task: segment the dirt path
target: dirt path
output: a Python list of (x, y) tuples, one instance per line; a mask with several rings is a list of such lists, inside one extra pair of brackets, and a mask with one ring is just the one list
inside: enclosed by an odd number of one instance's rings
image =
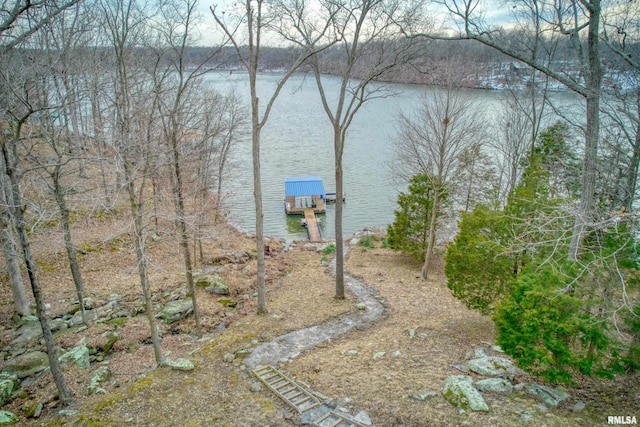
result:
[[(365, 327), (379, 320), (385, 313), (385, 306), (379, 301), (380, 297), (377, 291), (365, 283), (351, 276), (345, 271), (344, 277), (346, 286), (366, 308), (357, 310), (357, 312), (348, 312), (321, 324), (299, 329), (278, 337), (254, 349), (249, 357), (245, 360), (245, 364), (252, 370), (261, 365), (279, 365), (297, 357), (303, 352), (343, 334), (357, 327)], [(335, 257), (330, 264), (332, 274), (335, 278)], [(345, 259), (348, 255), (348, 246), (345, 252)]]

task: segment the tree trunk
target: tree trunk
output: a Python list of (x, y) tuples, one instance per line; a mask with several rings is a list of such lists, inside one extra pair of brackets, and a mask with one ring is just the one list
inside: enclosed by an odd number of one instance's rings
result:
[(433, 249), (435, 244), (436, 228), (440, 199), (441, 184), (437, 183), (435, 187), (433, 203), (429, 228), (429, 236), (427, 242), (427, 246), (425, 254), (425, 258), (421, 272), (421, 276), (422, 280), (428, 280), (428, 272), (433, 253)]
[(632, 212), (632, 207), (635, 196), (637, 183), (640, 160), (640, 104), (638, 107), (638, 116), (636, 124), (636, 129), (635, 138), (632, 155), (626, 174), (627, 181), (624, 196), (623, 205), (628, 212)]
[(29, 300), (26, 294), (15, 241), (13, 235), (10, 216), (3, 208), (0, 212), (0, 240), (2, 247), (12, 292), (15, 312), (21, 316), (28, 316), (32, 314), (30, 307)]
[(132, 172), (128, 160), (124, 159), (123, 163), (129, 198), (131, 215), (133, 220), (136, 256), (141, 287), (143, 294), (147, 319), (150, 325), (151, 337), (155, 359), (159, 366), (165, 361), (160, 346), (160, 339), (153, 311), (153, 307), (148, 272), (148, 260), (146, 254), (146, 249), (144, 231), (142, 223), (142, 218), (139, 205), (136, 201), (136, 192), (133, 180)]
[(171, 182), (172, 180), (172, 189), (176, 214), (176, 225), (178, 230), (180, 245), (184, 261), (188, 295), (190, 295), (192, 300), (196, 334), (199, 337), (203, 336), (200, 323), (200, 318), (197, 306), (197, 300), (193, 278), (193, 267), (189, 247), (189, 237), (185, 217), (185, 212), (182, 179), (180, 165), (180, 156), (175, 135), (173, 134), (171, 144), (172, 166)]
[[(49, 322), (38, 276), (37, 266), (31, 252), (30, 245), (23, 216), (23, 204), (19, 182), (19, 178), (11, 160), (13, 155), (5, 142), (2, 148), (2, 152), (6, 175), (8, 176), (11, 189), (11, 202), (14, 224), (17, 232), (28, 277), (36, 304), (38, 318), (42, 329), (49, 362), (50, 370), (60, 396), (60, 400), (63, 405), (67, 405), (73, 402), (73, 396), (64, 378), (56, 351), (55, 343)], [(20, 135), (19, 129), (15, 135)]]
[(256, 88), (256, 80), (257, 68), (250, 70), (250, 82), (252, 105), (252, 150), (253, 172), (254, 197), (256, 221), (256, 232), (257, 270), (258, 305), (257, 314), (266, 314), (268, 311), (267, 307), (265, 283), (266, 279), (265, 266), (264, 239), (264, 226), (263, 221), (264, 217), (262, 199), (260, 156), (260, 144), (259, 105)]
[(82, 320), (85, 325), (89, 326), (90, 323), (87, 317), (84, 305), (85, 286), (82, 277), (75, 248), (71, 236), (69, 218), (69, 213), (59, 180), (56, 170), (53, 175), (54, 195), (60, 214), (60, 218), (63, 228), (63, 233), (64, 243), (74, 284), (75, 285), (76, 293), (81, 309)]
[(345, 299), (344, 278), (344, 251), (343, 228), (343, 201), (342, 197), (343, 191), (343, 167), (342, 163), (343, 143), (339, 126), (334, 123), (334, 142), (335, 164), (336, 197), (335, 214), (335, 232), (336, 254), (336, 269), (335, 273), (336, 285), (336, 290), (335, 299)]
[(578, 258), (580, 250), (588, 225), (594, 220), (593, 215), (597, 159), (597, 150), (599, 142), (600, 123), (599, 119), (600, 109), (600, 96), (602, 76), (602, 69), (599, 50), (600, 0), (592, 0), (589, 9), (590, 14), (587, 45), (588, 49), (588, 68), (585, 72), (585, 80), (587, 88), (586, 103), (586, 124), (584, 156), (581, 179), (581, 193), (578, 211), (575, 218), (571, 240), (568, 252), (568, 259), (575, 262)]

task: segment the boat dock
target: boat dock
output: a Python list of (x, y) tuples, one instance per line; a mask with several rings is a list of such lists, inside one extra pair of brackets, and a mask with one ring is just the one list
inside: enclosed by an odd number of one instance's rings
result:
[(320, 230), (320, 220), (316, 216), (314, 211), (312, 208), (304, 209), (304, 215), (306, 217), (302, 220), (306, 228), (311, 242), (321, 242), (322, 240)]
[(316, 176), (307, 176), (305, 177), (291, 177), (285, 179), (285, 197), (284, 204), (286, 215), (304, 215), (304, 219), (301, 220), (301, 224), (306, 227), (310, 242), (322, 242), (320, 226), (320, 219), (316, 217), (316, 213), (326, 213), (325, 194), (324, 185), (321, 178)]

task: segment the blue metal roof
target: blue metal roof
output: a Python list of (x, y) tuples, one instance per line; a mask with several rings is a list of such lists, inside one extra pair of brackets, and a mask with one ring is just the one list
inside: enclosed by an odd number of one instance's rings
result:
[(320, 195), (324, 197), (325, 193), (324, 185), (321, 178), (317, 176), (308, 176), (306, 177), (291, 177), (285, 179), (285, 196), (290, 197)]

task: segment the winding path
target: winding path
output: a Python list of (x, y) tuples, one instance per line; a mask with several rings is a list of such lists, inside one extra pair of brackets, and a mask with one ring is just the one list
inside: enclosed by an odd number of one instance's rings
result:
[[(279, 337), (254, 349), (245, 360), (245, 364), (252, 369), (264, 365), (272, 365), (276, 366), (281, 363), (286, 362), (298, 356), (303, 352), (335, 337), (343, 334), (356, 327), (368, 326), (381, 318), (385, 315), (385, 307), (379, 300), (380, 296), (376, 291), (365, 283), (352, 277), (345, 271), (344, 277), (346, 288), (355, 294), (359, 302), (366, 304), (366, 309), (349, 312), (320, 324), (293, 331)], [(335, 278), (335, 257), (330, 264), (332, 274)], [(345, 259), (348, 254), (348, 245), (345, 245)]]

